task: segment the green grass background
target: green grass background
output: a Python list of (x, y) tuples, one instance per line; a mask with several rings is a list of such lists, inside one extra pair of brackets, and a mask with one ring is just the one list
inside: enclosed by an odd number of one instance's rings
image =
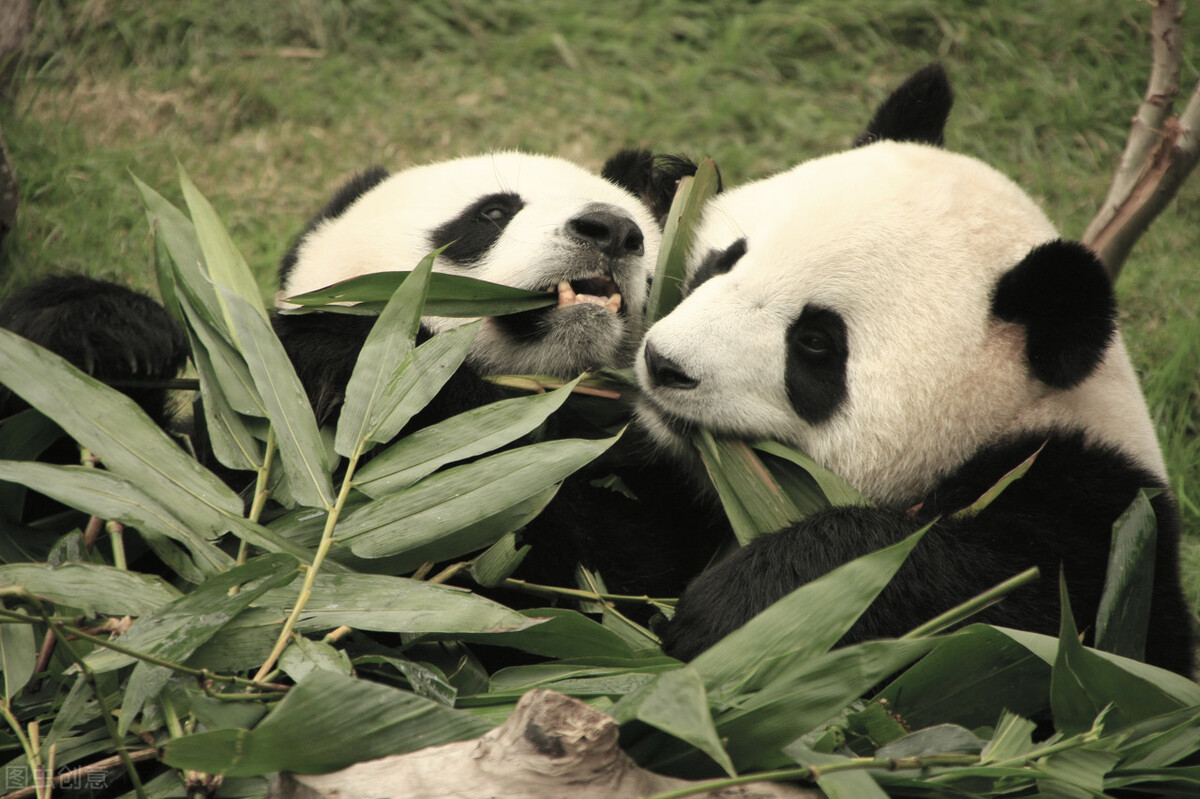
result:
[[(500, 148), (553, 152), (597, 168), (608, 154), (628, 144), (716, 159), (729, 186), (847, 145), (881, 98), (907, 74), (935, 58), (947, 66), (958, 93), (946, 146), (989, 160), (1034, 193), (1068, 237), (1080, 235), (1102, 199), (1149, 71), (1148, 4), (1136, 0), (882, 1), (741, 2), (516, 0), (414, 2), (293, 0), (40, 0), (32, 37), (0, 107), (0, 122), (17, 167), (24, 197), (18, 225), (5, 243), (0, 293), (49, 272), (76, 271), (151, 287), (150, 239), (131, 173), (177, 199), (176, 167), (181, 163), (222, 215), (269, 295), (276, 262), (307, 218), (346, 176), (373, 163), (393, 167)], [(1118, 286), (1126, 334), (1163, 439), (1189, 537), (1184, 578), (1200, 606), (1200, 319), (1200, 177), (1194, 177), (1133, 252)], [(1200, 11), (1184, 16), (1184, 94), (1196, 82)]]

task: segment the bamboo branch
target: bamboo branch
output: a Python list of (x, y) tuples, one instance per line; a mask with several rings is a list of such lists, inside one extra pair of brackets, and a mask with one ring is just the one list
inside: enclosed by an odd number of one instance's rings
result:
[(1115, 280), (1135, 243), (1176, 194), (1197, 163), (1198, 155), (1197, 129), (1200, 122), (1200, 83), (1194, 90), (1183, 113), (1178, 117), (1172, 115), (1182, 66), (1182, 8), (1179, 0), (1155, 0), (1151, 12), (1151, 40), (1152, 62), (1147, 91), (1132, 121), (1131, 131), (1105, 201), (1083, 234), (1083, 242), (1093, 248)]

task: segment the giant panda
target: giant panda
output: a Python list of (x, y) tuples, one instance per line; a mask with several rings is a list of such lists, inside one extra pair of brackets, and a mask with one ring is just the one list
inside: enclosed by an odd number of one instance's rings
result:
[[(589, 369), (630, 366), (644, 330), (643, 312), (661, 241), (661, 230), (680, 179), (695, 172), (695, 164), (684, 157), (626, 149), (607, 159), (599, 175), (560, 158), (506, 151), (443, 161), (390, 174), (377, 167), (353, 178), (309, 221), (281, 262), (274, 326), (322, 422), (336, 418), (355, 358), (374, 319), (333, 313), (288, 315), (289, 297), (370, 272), (411, 269), (426, 253), (445, 246), (433, 269), (531, 290), (558, 291), (556, 307), (486, 318), (465, 363), (413, 425), (422, 426), (502, 397), (501, 390), (483, 377), (492, 374), (541, 374), (570, 379)], [(577, 564), (598, 572), (613, 593), (674, 596), (705, 563), (721, 532), (719, 513), (667, 488), (678, 483), (672, 464), (645, 457), (638, 430), (628, 430), (614, 451), (563, 483), (555, 500), (521, 532), (520, 542), (532, 545), (517, 576), (552, 585), (574, 585)], [(419, 340), (470, 320), (423, 317)], [(552, 435), (584, 435), (590, 430), (552, 424)], [(597, 484), (617, 472), (622, 491)]]
[[(687, 159), (626, 150), (608, 159), (599, 175), (558, 157), (503, 151), (439, 162), (392, 173), (377, 167), (352, 178), (308, 224), (280, 262), (278, 306), (286, 311), (289, 297), (367, 273), (411, 269), (431, 250), (446, 247), (434, 263), (434, 270), (532, 290), (558, 291), (557, 307), (486, 319), (467, 360), (471, 368), (483, 374), (546, 374), (570, 379), (589, 369), (629, 366), (642, 332), (642, 314), (661, 239), (660, 220), (668, 209), (678, 180), (696, 169)], [(337, 407), (359, 346), (373, 320), (334, 315), (286, 315), (275, 316), (275, 327), (322, 417)], [(470, 320), (424, 317), (425, 336)]]
[[(1056, 636), (1059, 624), (1058, 574), (1061, 567), (1080, 628), (1094, 620), (1105, 579), (1113, 524), (1142, 488), (1159, 492), (1152, 501), (1158, 522), (1151, 618), (1144, 654), (1148, 662), (1186, 675), (1192, 670), (1191, 616), (1181, 592), (1178, 560), (1179, 518), (1151, 420), (1116, 324), (1114, 294), (1103, 266), (1088, 248), (1062, 238), (1039, 207), (1013, 182), (981, 161), (940, 148), (950, 94), (944, 71), (935, 66), (918, 73), (873, 121), (854, 149), (801, 163), (790, 171), (728, 190), (706, 207), (690, 257), (690, 294), (649, 330), (638, 353), (639, 421), (684, 470), (697, 466), (688, 436), (698, 427), (732, 439), (772, 439), (800, 449), (856, 486), (873, 505), (829, 508), (753, 541), (690, 582), (663, 634), (667, 653), (689, 660), (793, 589), (848, 561), (900, 540), (936, 519), (893, 581), (842, 641), (898, 636), (1018, 572), (1038, 565), (1042, 579), (977, 615), (977, 620)], [(973, 518), (951, 518), (1036, 452), (1030, 471)]]

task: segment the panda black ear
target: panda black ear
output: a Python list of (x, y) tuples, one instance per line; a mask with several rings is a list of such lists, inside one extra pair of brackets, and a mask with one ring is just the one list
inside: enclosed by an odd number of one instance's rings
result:
[(383, 167), (373, 166), (349, 179), (314, 217), (308, 221), (302, 232), (298, 235), (290, 248), (281, 261), (278, 273), (280, 284), (285, 283), (296, 263), (300, 246), (308, 235), (324, 221), (340, 217), (356, 200), (376, 187), (389, 177), (389, 172)]
[(1026, 330), (1026, 352), (1031, 370), (1036, 378), (1055, 388), (1071, 388), (1086, 379), (1100, 363), (1116, 331), (1116, 301), (1108, 274), (1095, 254), (1084, 245), (1059, 239), (1036, 247), (1018, 264), (1000, 278), (992, 298), (992, 313), (1000, 319), (1022, 325)]
[(944, 128), (953, 103), (953, 94), (947, 73), (939, 63), (932, 63), (914, 73), (879, 106), (866, 129), (855, 138), (853, 146), (858, 147), (880, 140), (909, 141), (941, 146), (944, 142)]
[[(678, 182), (684, 177), (694, 175), (698, 166), (688, 158), (678, 155), (656, 154), (644, 149), (625, 149), (610, 157), (603, 166), (601, 175), (639, 197), (648, 207), (662, 227), (674, 198)], [(720, 176), (718, 171), (718, 192), (721, 188)]]

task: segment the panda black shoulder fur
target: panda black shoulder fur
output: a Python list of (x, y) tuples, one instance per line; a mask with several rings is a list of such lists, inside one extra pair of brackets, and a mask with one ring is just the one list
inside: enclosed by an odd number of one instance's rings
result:
[[(1085, 246), (1062, 240), (1046, 217), (1015, 184), (978, 160), (939, 149), (951, 93), (943, 71), (935, 66), (918, 73), (878, 114), (855, 150), (806, 162), (780, 175), (727, 191), (707, 208), (694, 250), (691, 294), (647, 333), (636, 370), (644, 392), (638, 416), (661, 444), (688, 460), (687, 431), (697, 426), (734, 438), (772, 438), (804, 451), (857, 486), (875, 506), (828, 509), (754, 541), (690, 583), (664, 636), (667, 652), (688, 660), (793, 589), (852, 559), (891, 544), (938, 518), (885, 592), (846, 635), (844, 643), (900, 634), (1030, 566), (1039, 565), (1042, 579), (975, 617), (981, 621), (1056, 635), (1059, 623), (1058, 576), (1061, 565), (1081, 629), (1094, 618), (1104, 583), (1113, 523), (1143, 487), (1161, 491), (1152, 501), (1158, 524), (1152, 607), (1145, 652), (1148, 662), (1188, 675), (1192, 667), (1191, 618), (1179, 585), (1179, 520), (1150, 418), (1115, 322), (1115, 299), (1103, 266)], [(950, 518), (1037, 451), (1031, 470), (973, 518)]]

